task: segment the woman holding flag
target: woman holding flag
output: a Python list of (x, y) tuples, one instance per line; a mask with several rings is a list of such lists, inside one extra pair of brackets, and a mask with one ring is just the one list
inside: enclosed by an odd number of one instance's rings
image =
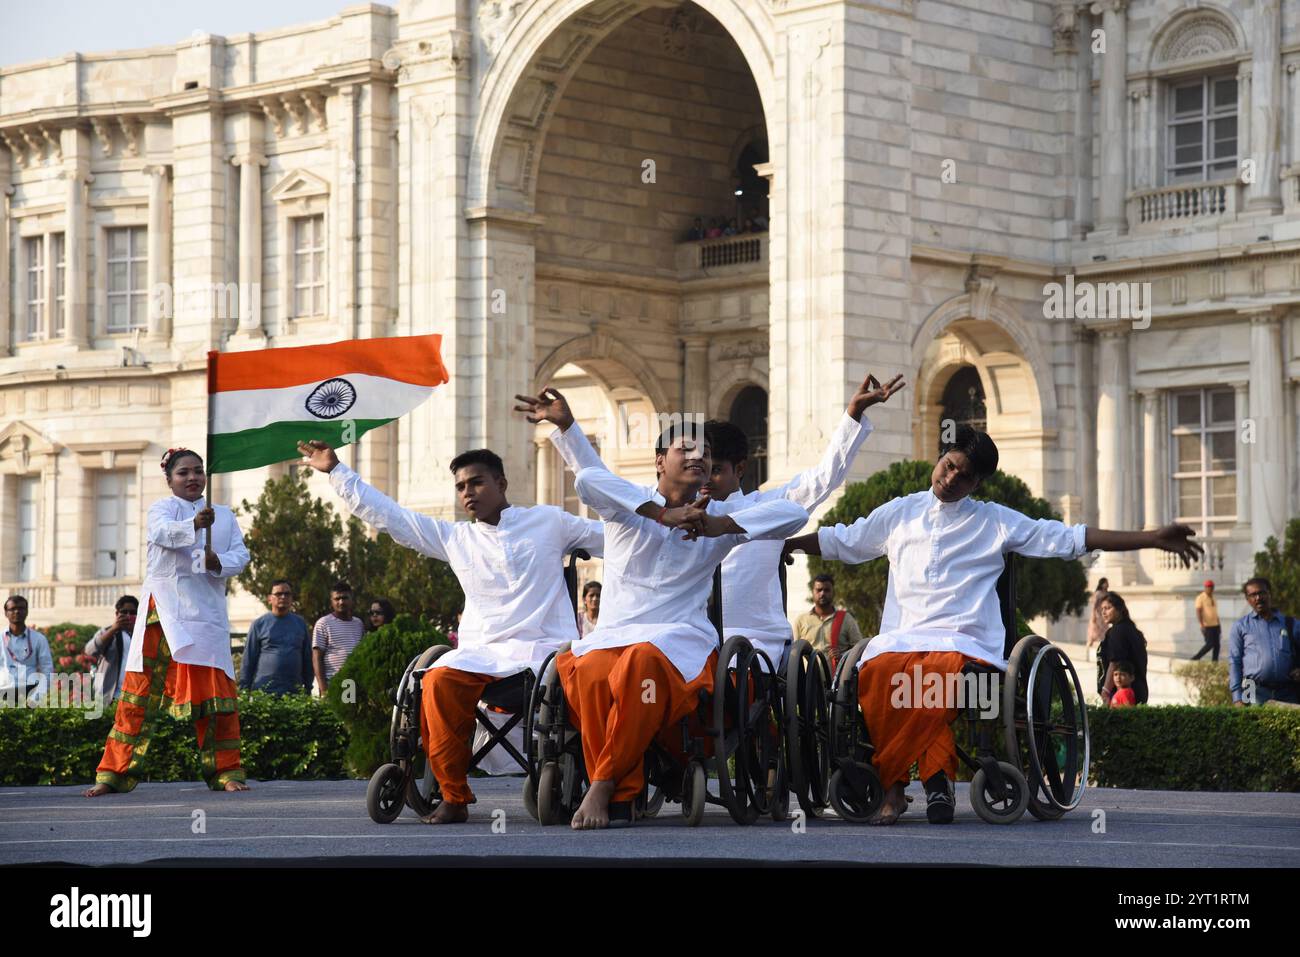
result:
[(202, 759), (203, 777), (213, 790), (247, 791), (240, 756), (240, 732), (226, 602), (226, 580), (242, 571), (250, 559), (232, 510), (204, 502), (206, 478), (202, 459), (195, 451), (169, 448), (160, 463), (172, 495), (153, 503), (148, 514), (146, 572), (140, 604), (148, 612), (138, 617), (128, 656), (124, 686), (94, 786), (84, 793), (89, 797), (131, 790), (137, 782), (157, 714), (165, 709), (176, 717), (194, 719)]

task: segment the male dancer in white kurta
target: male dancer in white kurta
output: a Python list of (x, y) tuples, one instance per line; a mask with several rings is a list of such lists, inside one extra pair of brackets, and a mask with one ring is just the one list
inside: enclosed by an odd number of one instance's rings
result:
[(871, 640), (859, 664), (859, 700), (875, 751), (872, 759), (888, 792), (872, 824), (893, 824), (906, 808), (905, 791), (910, 765), (916, 760), (927, 796), (927, 818), (933, 823), (951, 823), (955, 806), (953, 791), (957, 760), (950, 724), (958, 713), (953, 701), (939, 707), (895, 707), (892, 692), (898, 676), (921, 685), (937, 674), (940, 687), (952, 687), (947, 675), (959, 673), (968, 661), (984, 661), (1005, 671), (1005, 633), (995, 589), (1009, 552), (1036, 557), (1074, 558), (1093, 550), (1163, 549), (1179, 555), (1185, 563), (1202, 551), (1188, 526), (1174, 525), (1143, 532), (1107, 531), (1028, 517), (1002, 505), (967, 497), (998, 467), (997, 447), (986, 434), (962, 425), (935, 465), (931, 488), (889, 501), (850, 525), (835, 525), (789, 541), (785, 548), (855, 564), (886, 555), (891, 563), (880, 634)]
[(469, 740), (475, 725), (474, 707), (486, 685), (529, 668), (535, 673), (548, 655), (578, 637), (575, 616), (563, 580), (563, 561), (570, 550), (584, 549), (594, 556), (602, 554), (603, 534), (601, 523), (577, 517), (552, 506), (515, 507), (505, 499), (507, 485), (500, 458), (486, 449), (465, 453), (450, 463), (458, 498), (473, 522), (445, 522), (402, 507), (366, 483), (321, 441), (298, 446), (311, 466), (330, 475), (330, 483), (351, 514), (393, 537), (401, 545), (449, 563), (466, 595), (457, 648), (440, 656), (422, 679), (422, 734), (428, 759), (444, 799), (427, 823), (439, 824), (464, 822), (474, 798), (466, 777), (470, 758)]
[(632, 484), (595, 465), (580, 470), (576, 482), (578, 497), (605, 519), (605, 559), (601, 618), (596, 628), (555, 662), (573, 717), (580, 731), (591, 787), (571, 822), (574, 829), (609, 827), (612, 812), (618, 823), (630, 823), (630, 803), (642, 789), (644, 753), (655, 737), (690, 713), (701, 691), (711, 691), (717, 640), (706, 611), (714, 571), (732, 548), (750, 539), (780, 537), (782, 529), (797, 530), (808, 520), (806, 511), (786, 499), (737, 509), (695, 497), (709, 473), (708, 447), (701, 433), (688, 425), (671, 429), (660, 438), (656, 458), (659, 482), (653, 489)]

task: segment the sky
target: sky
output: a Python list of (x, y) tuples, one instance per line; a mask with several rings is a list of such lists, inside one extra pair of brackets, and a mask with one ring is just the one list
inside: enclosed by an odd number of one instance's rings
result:
[(0, 67), (60, 56), (72, 52), (91, 53), (178, 43), (193, 36), (196, 31), (226, 36), (317, 21), (333, 16), (357, 0), (160, 0), (0, 0)]

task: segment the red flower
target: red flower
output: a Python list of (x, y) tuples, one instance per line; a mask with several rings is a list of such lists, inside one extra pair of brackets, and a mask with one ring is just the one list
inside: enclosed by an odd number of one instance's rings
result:
[(73, 659), (68, 656), (64, 656), (59, 658), (59, 666), (62, 668), (67, 668), (71, 663)]

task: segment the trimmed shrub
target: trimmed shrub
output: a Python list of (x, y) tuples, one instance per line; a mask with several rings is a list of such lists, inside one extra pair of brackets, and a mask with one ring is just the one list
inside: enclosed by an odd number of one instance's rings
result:
[(37, 630), (45, 634), (48, 641), (56, 673), (80, 673), (94, 670), (90, 658), (84, 654), (85, 645), (99, 629), (99, 626), (73, 623), (59, 623), (46, 628), (32, 626)]
[(1273, 707), (1228, 707), (1163, 706), (1123, 708), (1089, 708), (1092, 747), (1091, 776), (1099, 786), (1144, 789), (1203, 791), (1300, 791), (1300, 709)]
[(444, 635), (422, 620), (410, 614), (401, 614), (392, 622), (366, 635), (331, 680), (326, 695), (326, 703), (347, 730), (348, 740), (345, 763), (351, 776), (362, 778), (369, 777), (375, 769), (389, 760), (388, 738), (397, 685), (411, 660), (434, 644), (449, 644)]
[(1215, 662), (1207, 660), (1199, 660), (1174, 665), (1174, 675), (1181, 679), (1194, 699), (1196, 705), (1204, 707), (1233, 706), (1229, 683), (1228, 666), (1226, 662)]
[[(343, 756), (347, 741), (343, 726), (330, 711), (305, 694), (281, 696), (247, 691), (239, 697), (242, 749), (242, 763), (250, 778), (261, 780), (343, 778)], [(92, 784), (117, 707), (114, 703), (100, 717), (87, 717), (85, 711), (69, 708), (0, 708), (0, 786)], [(154, 726), (142, 781), (201, 781), (201, 765), (193, 723), (161, 715)]]

